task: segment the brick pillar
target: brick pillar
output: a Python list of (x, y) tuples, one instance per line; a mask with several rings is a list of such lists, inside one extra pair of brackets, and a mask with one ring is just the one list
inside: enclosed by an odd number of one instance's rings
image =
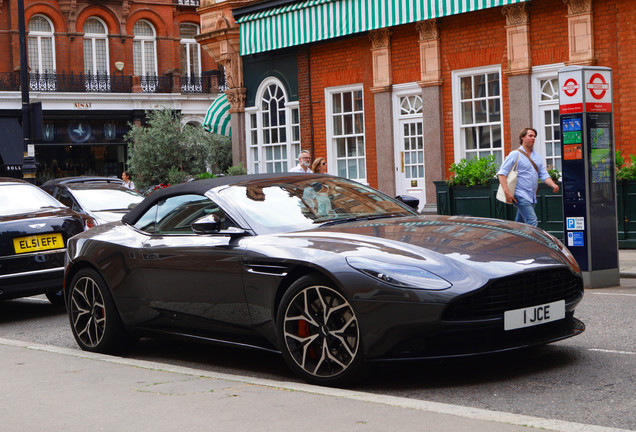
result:
[(421, 72), (419, 84), (422, 89), (421, 97), (424, 105), (423, 116), (423, 135), (425, 150), (424, 162), (425, 166), (425, 205), (422, 213), (436, 213), (436, 193), (434, 181), (445, 179), (444, 166), (444, 156), (445, 152), (443, 138), (442, 107), (442, 87), (440, 43), (437, 20), (431, 19), (419, 23), (415, 26), (419, 34), (420, 56), (420, 68)]

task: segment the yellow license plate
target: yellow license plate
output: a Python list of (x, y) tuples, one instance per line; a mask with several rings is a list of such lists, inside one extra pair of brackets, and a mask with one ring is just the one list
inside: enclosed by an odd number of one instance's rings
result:
[(55, 233), (51, 234), (44, 234), (13, 239), (14, 248), (16, 254), (55, 249), (61, 249), (65, 247), (62, 235), (61, 233)]

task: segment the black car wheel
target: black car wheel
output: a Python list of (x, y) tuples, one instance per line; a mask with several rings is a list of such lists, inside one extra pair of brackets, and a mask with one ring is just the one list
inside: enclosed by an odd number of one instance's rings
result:
[(363, 361), (359, 326), (355, 312), (344, 296), (325, 281), (312, 276), (304, 276), (293, 284), (283, 297), (278, 313), (277, 326), (283, 356), (290, 367), (308, 382), (324, 385), (341, 385), (350, 383), (359, 376)]
[(47, 293), (45, 294), (50, 303), (56, 306), (60, 306), (64, 305), (64, 298), (63, 291), (61, 290), (59, 291)]
[(67, 305), (72, 332), (78, 344), (83, 350), (104, 353), (117, 353), (129, 347), (131, 341), (124, 327), (113, 300), (105, 282), (97, 272), (91, 269), (82, 269), (74, 277), (72, 281)]

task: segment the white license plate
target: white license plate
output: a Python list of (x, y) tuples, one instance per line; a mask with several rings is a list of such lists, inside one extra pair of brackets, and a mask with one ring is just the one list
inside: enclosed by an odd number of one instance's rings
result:
[(556, 302), (519, 309), (504, 312), (504, 327), (505, 331), (521, 328), (529, 327), (555, 321), (565, 318), (565, 301), (561, 300)]

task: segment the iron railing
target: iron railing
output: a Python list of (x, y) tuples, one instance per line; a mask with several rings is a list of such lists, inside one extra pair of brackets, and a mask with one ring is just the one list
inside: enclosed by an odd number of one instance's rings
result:
[(216, 88), (219, 92), (223, 91), (228, 90), (228, 88), (223, 67), (219, 65), (217, 70), (207, 71), (203, 73), (203, 77), (208, 78), (211, 86), (211, 88)]
[(173, 3), (178, 5), (185, 6), (192, 6), (199, 7), (200, 5), (200, 0), (173, 0)]
[[(29, 87), (31, 91), (52, 92), (90, 92), (113, 93), (131, 93), (135, 91), (133, 76), (129, 75), (117, 74), (110, 75), (103, 73), (92, 74), (88, 73), (44, 72), (44, 73), (29, 73)], [(180, 77), (176, 85), (180, 85), (178, 89), (173, 89), (174, 82), (172, 76), (159, 76), (149, 75), (139, 77), (139, 83), (142, 92), (151, 93), (169, 93), (174, 91), (184, 93), (208, 93), (222, 91), (226, 89), (224, 74), (220, 71), (205, 72), (202, 76), (188, 77)], [(1, 72), (0, 77), (0, 91), (20, 91), (20, 74), (13, 72)]]

